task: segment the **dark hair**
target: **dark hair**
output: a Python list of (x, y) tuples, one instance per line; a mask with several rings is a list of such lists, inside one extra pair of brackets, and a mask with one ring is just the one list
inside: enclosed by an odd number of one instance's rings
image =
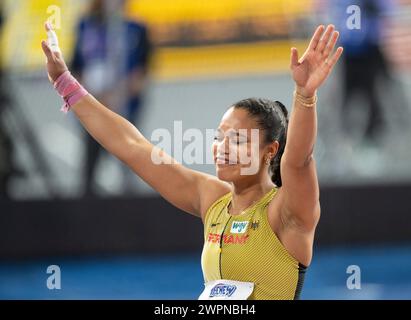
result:
[(285, 106), (281, 102), (260, 98), (249, 98), (240, 101), (234, 104), (234, 108), (247, 110), (248, 114), (255, 118), (259, 126), (265, 133), (265, 142), (270, 143), (277, 140), (279, 144), (279, 148), (276, 155), (272, 159), (270, 164), (271, 180), (279, 187), (282, 185), (280, 169), (280, 162), (285, 148), (288, 124), (288, 112)]

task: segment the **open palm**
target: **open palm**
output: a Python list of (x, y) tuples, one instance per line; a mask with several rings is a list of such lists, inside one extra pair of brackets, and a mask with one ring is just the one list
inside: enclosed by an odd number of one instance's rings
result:
[(325, 26), (321, 25), (316, 30), (312, 38), (308, 47), (303, 55), (299, 60), (298, 56), (298, 52), (296, 48), (291, 48), (291, 64), (290, 64), (292, 76), (300, 93), (308, 97), (313, 96), (317, 90), (330, 74), (334, 66), (340, 57), (343, 51), (343, 47), (339, 47), (334, 53), (334, 48), (339, 36), (333, 25), (329, 25), (325, 31)]

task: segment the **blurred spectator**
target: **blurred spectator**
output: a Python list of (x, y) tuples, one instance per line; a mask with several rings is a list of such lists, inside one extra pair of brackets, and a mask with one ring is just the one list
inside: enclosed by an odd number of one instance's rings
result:
[[(388, 85), (391, 80), (389, 66), (386, 58), (382, 49), (382, 33), (387, 22), (386, 17), (392, 6), (392, 1), (382, 0), (337, 0), (333, 1), (332, 14), (336, 22), (336, 26), (340, 33), (340, 43), (345, 49), (342, 59), (343, 98), (342, 102), (343, 112), (342, 118), (343, 122), (343, 127), (349, 130), (350, 126), (347, 118), (349, 103), (354, 95), (358, 93), (365, 97), (369, 107), (368, 117), (364, 134), (369, 141), (378, 141), (381, 136), (384, 132), (385, 126), (383, 105), (380, 101), (378, 93), (378, 81), (382, 80)], [(361, 11), (361, 18), (355, 22), (360, 22), (360, 29), (351, 29), (347, 27), (347, 21), (351, 13), (347, 13), (347, 8), (352, 5), (357, 5)]]
[[(124, 0), (93, 0), (88, 13), (79, 21), (74, 56), (72, 63), (72, 69), (76, 76), (81, 78), (83, 85), (101, 102), (126, 118), (133, 123), (141, 106), (146, 82), (150, 52), (151, 47), (146, 26), (140, 23), (129, 21), (124, 18)], [(97, 164), (102, 149), (87, 133), (86, 148), (85, 179), (85, 192), (89, 195), (94, 195), (94, 183)], [(124, 182), (125, 190), (130, 191), (130, 172), (123, 166)]]

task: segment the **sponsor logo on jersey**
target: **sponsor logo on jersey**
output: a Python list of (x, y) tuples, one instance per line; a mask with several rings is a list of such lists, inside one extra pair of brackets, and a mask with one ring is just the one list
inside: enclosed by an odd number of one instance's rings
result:
[(231, 233), (240, 234), (245, 233), (247, 229), (249, 222), (250, 221), (233, 221), (231, 228)]
[(235, 285), (226, 285), (222, 283), (218, 283), (220, 284), (217, 284), (212, 288), (209, 296), (210, 298), (217, 297), (229, 297), (233, 295), (237, 288)]

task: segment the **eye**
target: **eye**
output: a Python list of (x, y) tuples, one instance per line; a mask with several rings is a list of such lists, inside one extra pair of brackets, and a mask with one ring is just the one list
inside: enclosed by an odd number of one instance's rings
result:
[(241, 144), (242, 143), (241, 139), (237, 136), (231, 136), (229, 140), (230, 144), (233, 145), (237, 145), (237, 146)]
[(233, 139), (232, 143), (238, 145), (242, 144), (247, 143), (247, 137), (245, 136), (239, 135), (235, 135), (237, 136), (233, 136), (232, 141)]
[(224, 140), (224, 135), (220, 132), (216, 132), (215, 136), (214, 137), (214, 141), (216, 141), (220, 142)]

